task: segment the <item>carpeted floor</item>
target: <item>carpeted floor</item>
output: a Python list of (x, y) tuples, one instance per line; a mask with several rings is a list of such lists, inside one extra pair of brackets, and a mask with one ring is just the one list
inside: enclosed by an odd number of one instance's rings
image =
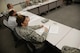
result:
[(80, 30), (80, 4), (71, 4), (73, 5), (64, 6), (51, 11), (46, 15), (42, 15), (43, 17), (51, 19), (58, 22), (66, 25)]

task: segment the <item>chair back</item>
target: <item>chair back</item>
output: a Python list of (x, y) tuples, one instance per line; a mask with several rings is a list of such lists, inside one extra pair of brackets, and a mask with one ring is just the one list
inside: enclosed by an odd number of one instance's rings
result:
[(13, 26), (9, 26), (8, 23), (8, 22), (5, 18), (3, 21), (4, 26), (11, 30), (12, 32), (14, 28)]
[(26, 40), (20, 33), (18, 30), (20, 29), (16, 28), (14, 30), (16, 34), (17, 34), (19, 38), (22, 38), (25, 42), (27, 46), (27, 48), (28, 48), (30, 52), (35, 52), (36, 48), (35, 47), (31, 42)]
[(18, 44), (22, 42), (25, 43), (24, 39), (17, 34), (15, 29), (13, 30), (9, 27), (8, 22), (5, 18), (3, 21), (4, 26), (8, 28), (11, 32), (13, 36), (15, 42), (16, 42), (15, 46), (16, 48), (20, 45)]
[(16, 41), (19, 39), (16, 37), (18, 35), (15, 35), (14, 31), (8, 24), (8, 22), (5, 18), (3, 21), (4, 26), (8, 28), (11, 32), (13, 36), (15, 42)]
[(14, 33), (18, 39), (23, 39), (15, 28), (14, 29)]
[(12, 27), (11, 27), (8, 25), (8, 21), (5, 19), (3, 19), (3, 23), (5, 27), (6, 27), (10, 30), (12, 31), (13, 30)]
[(9, 28), (9, 27), (8, 23), (6, 19), (4, 19), (3, 22), (4, 25)]

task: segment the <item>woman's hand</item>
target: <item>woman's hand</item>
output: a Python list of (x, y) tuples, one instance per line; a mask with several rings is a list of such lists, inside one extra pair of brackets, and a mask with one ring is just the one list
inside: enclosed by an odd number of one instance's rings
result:
[(45, 28), (45, 32), (48, 32), (48, 28), (44, 27)]

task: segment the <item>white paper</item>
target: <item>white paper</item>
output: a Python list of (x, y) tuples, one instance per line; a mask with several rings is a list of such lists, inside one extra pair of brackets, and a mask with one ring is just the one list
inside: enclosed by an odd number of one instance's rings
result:
[(49, 33), (53, 33), (58, 34), (59, 30), (59, 26), (57, 25), (52, 25), (50, 28)]

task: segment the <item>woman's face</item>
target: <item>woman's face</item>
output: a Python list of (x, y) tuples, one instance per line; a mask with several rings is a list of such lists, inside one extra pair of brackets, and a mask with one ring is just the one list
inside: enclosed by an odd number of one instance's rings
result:
[(30, 18), (26, 17), (28, 18), (25, 18), (24, 23), (23, 21), (22, 26), (27, 26), (29, 21), (30, 21)]

